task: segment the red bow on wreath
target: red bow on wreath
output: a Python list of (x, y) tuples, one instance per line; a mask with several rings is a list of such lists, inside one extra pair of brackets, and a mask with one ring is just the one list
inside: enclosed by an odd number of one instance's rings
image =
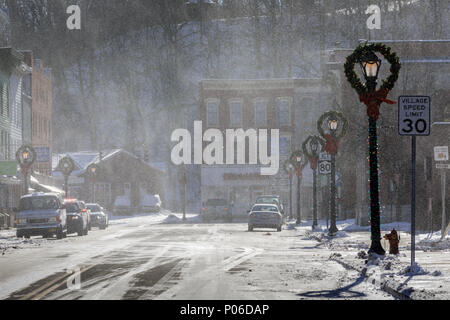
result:
[(318, 158), (316, 157), (313, 157), (309, 158), (309, 160), (310, 166), (312, 170), (316, 170), (318, 165)]
[(390, 104), (394, 104), (397, 102), (387, 99), (386, 98), (389, 92), (389, 90), (385, 89), (380, 89), (380, 90), (370, 93), (365, 93), (361, 95), (360, 96), (360, 101), (364, 103), (367, 107), (367, 115), (372, 118), (374, 118), (378, 120), (380, 113), (379, 109), (380, 105), (384, 102)]
[(339, 143), (339, 142), (336, 138), (329, 134), (325, 134), (324, 137), (326, 139), (326, 143), (324, 149), (328, 154), (336, 154), (338, 149)]
[(29, 165), (25, 164), (20, 164), (20, 167), (23, 174), (25, 176), (27, 175), (29, 167)]
[(303, 168), (297, 168), (296, 172), (298, 179), (302, 179), (302, 174)]

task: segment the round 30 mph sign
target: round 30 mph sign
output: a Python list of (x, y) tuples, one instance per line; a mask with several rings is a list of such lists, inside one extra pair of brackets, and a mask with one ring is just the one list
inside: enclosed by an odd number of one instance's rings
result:
[(400, 96), (399, 99), (399, 118), (398, 116), (399, 135), (406, 136), (430, 136), (431, 116), (431, 98), (427, 96)]

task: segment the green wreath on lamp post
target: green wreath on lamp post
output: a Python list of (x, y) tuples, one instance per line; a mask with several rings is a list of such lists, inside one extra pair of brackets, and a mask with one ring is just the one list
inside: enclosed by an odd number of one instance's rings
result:
[(396, 53), (391, 51), (391, 48), (381, 43), (374, 43), (372, 44), (368, 44), (360, 45), (355, 49), (351, 55), (346, 58), (346, 62), (344, 66), (346, 78), (354, 89), (360, 94), (368, 93), (368, 89), (361, 81), (354, 69), (356, 63), (360, 63), (364, 56), (369, 52), (379, 52), (391, 65), (390, 70), (391, 74), (385, 81), (384, 79), (380, 89), (385, 90), (392, 90), (398, 78), (401, 67), (400, 60)]
[[(385, 251), (381, 244), (380, 215), (378, 169), (378, 150), (377, 123), (380, 113), (380, 107), (382, 103), (395, 104), (395, 101), (387, 100), (387, 96), (393, 88), (398, 78), (401, 67), (400, 60), (396, 53), (391, 51), (390, 47), (380, 43), (367, 44), (367, 42), (358, 46), (351, 55), (347, 57), (344, 67), (345, 75), (351, 86), (355, 89), (359, 96), (360, 101), (366, 105), (369, 119), (369, 150), (370, 184), (370, 207), (371, 237), (372, 243), (368, 253), (375, 253), (380, 255), (384, 255)], [(389, 75), (383, 82), (377, 91), (377, 81), (382, 61), (376, 54), (377, 52), (383, 56), (390, 64)], [(362, 84), (354, 69), (356, 63), (359, 63), (367, 84)]]

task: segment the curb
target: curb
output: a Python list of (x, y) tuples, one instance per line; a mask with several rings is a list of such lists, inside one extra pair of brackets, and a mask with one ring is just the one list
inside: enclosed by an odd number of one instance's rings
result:
[(377, 279), (366, 274), (368, 268), (364, 267), (360, 269), (353, 266), (343, 260), (335, 256), (333, 256), (329, 259), (342, 265), (344, 268), (353, 270), (358, 272), (360, 275), (365, 277), (367, 281), (377, 286), (382, 290), (386, 292), (396, 298), (400, 300), (414, 300), (409, 296), (393, 288), (393, 286), (398, 287), (400, 286), (392, 280), (392, 284), (388, 284), (388, 281), (384, 282)]

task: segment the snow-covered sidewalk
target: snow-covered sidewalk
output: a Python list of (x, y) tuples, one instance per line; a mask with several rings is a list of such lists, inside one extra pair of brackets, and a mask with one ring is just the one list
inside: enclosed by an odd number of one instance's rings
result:
[(382, 236), (395, 228), (400, 234), (401, 239), (399, 247), (400, 255), (388, 255), (389, 245), (388, 240), (382, 240), (382, 244), (388, 254), (384, 256), (367, 256), (367, 252), (370, 246), (370, 227), (362, 227), (355, 225), (354, 220), (347, 220), (337, 222), (339, 231), (335, 237), (329, 237), (326, 230), (325, 221), (320, 221), (320, 227), (313, 232), (311, 226), (311, 222), (305, 223), (299, 226), (292, 224), (288, 225), (289, 230), (295, 228), (301, 235), (302, 239), (309, 240), (316, 240), (319, 246), (327, 247), (331, 252), (330, 259), (339, 262), (347, 268), (356, 270), (365, 275), (373, 283), (400, 297), (415, 299), (450, 299), (450, 237), (446, 236), (442, 242), (440, 232), (429, 234), (425, 233), (416, 235), (416, 264), (411, 268), (411, 258), (410, 254), (411, 240), (409, 223), (394, 223), (382, 225)]

